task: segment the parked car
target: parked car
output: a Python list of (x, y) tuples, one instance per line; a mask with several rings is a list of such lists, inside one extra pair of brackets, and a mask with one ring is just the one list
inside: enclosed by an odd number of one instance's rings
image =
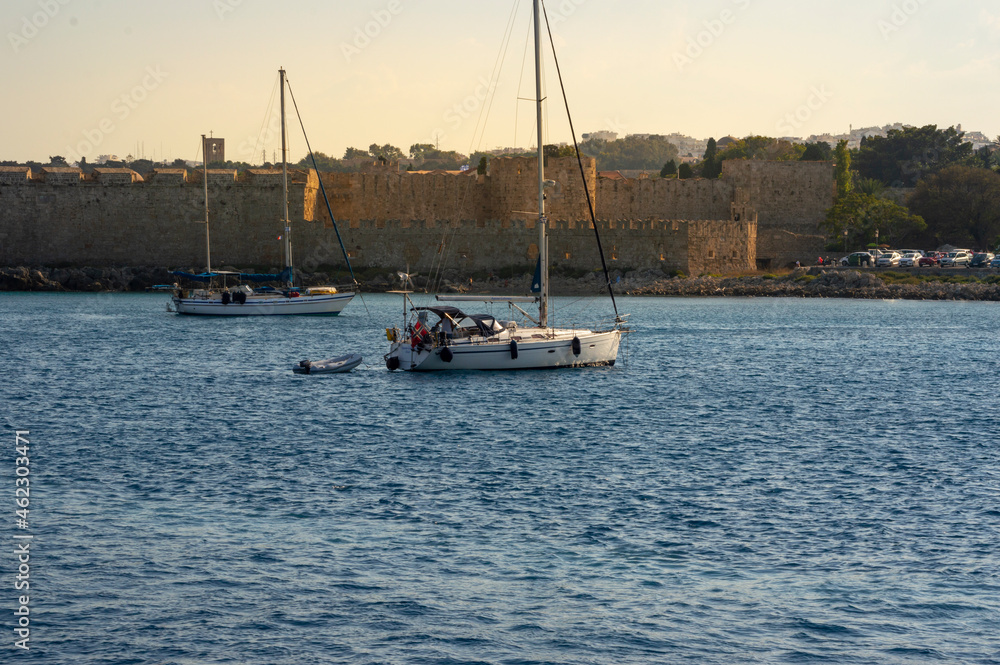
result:
[(877, 259), (877, 266), (882, 267), (895, 267), (900, 265), (901, 255), (897, 252), (887, 252), (889, 253), (884, 253)]
[(911, 252), (909, 253), (904, 253), (902, 257), (899, 261), (899, 267), (917, 267), (920, 259), (923, 258), (922, 254), (915, 252)]
[(990, 266), (990, 262), (994, 259), (994, 254), (986, 252), (987, 253), (976, 253), (972, 258), (968, 265), (969, 268), (985, 268)]
[(841, 259), (841, 265), (846, 266), (872, 266), (874, 263), (874, 258), (867, 252), (861, 251), (863, 252), (855, 252)]
[(922, 257), (918, 260), (918, 267), (935, 267), (939, 265), (939, 258), (935, 252), (933, 255), (929, 254)]
[(972, 258), (969, 252), (963, 251), (956, 251), (954, 252), (949, 252), (948, 255), (940, 260), (940, 267), (957, 267), (963, 265), (968, 266)]
[(993, 268), (1000, 268), (1000, 255), (996, 255), (992, 261), (990, 263), (990, 267)]

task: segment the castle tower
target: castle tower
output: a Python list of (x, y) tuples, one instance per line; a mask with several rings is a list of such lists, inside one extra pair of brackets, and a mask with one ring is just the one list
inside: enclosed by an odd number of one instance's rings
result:
[(221, 138), (205, 138), (205, 148), (208, 158), (208, 163), (222, 162), (226, 162), (225, 153), (225, 139)]

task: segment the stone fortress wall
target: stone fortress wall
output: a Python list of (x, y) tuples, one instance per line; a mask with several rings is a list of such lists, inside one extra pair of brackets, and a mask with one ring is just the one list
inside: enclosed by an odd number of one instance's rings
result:
[[(320, 188), (320, 177), (353, 265), (425, 273), (439, 265), (469, 272), (533, 266), (538, 250), (534, 214), (537, 208), (535, 159), (520, 157), (493, 159), (489, 174), (410, 173), (381, 168), (359, 173), (290, 172), (289, 203), (295, 264), (304, 270), (343, 265), (340, 249)], [(823, 249), (818, 227), (833, 199), (833, 168), (831, 163), (726, 162), (720, 180), (616, 180), (597, 177), (594, 159), (584, 160), (586, 187), (594, 206), (609, 268), (681, 270), (688, 274), (721, 273), (772, 267), (816, 257)], [(205, 260), (204, 199), (201, 172), (165, 168), (143, 177), (116, 169), (86, 177), (79, 170), (46, 168), (34, 174), (24, 167), (0, 167), (0, 265), (129, 265), (204, 266)], [(230, 170), (212, 170), (208, 173), (212, 266), (277, 267), (281, 262), (281, 171), (257, 169), (238, 174)], [(588, 271), (600, 266), (579, 165), (574, 158), (553, 158), (546, 162), (546, 178), (556, 181), (545, 197), (550, 223), (549, 254), (553, 267)]]

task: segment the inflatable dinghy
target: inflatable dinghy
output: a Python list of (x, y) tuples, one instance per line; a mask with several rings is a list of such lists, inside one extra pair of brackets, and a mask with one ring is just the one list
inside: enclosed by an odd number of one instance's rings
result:
[(304, 360), (300, 362), (292, 368), (293, 372), (301, 374), (314, 374), (337, 373), (349, 372), (361, 363), (363, 358), (358, 354), (349, 354), (343, 356), (317, 361)]

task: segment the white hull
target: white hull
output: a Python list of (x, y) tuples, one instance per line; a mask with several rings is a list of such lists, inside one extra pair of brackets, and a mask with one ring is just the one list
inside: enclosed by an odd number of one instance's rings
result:
[[(411, 347), (409, 341), (394, 342), (386, 359), (399, 358), (399, 369), (407, 371), (547, 369), (553, 368), (615, 365), (622, 332), (618, 329), (600, 332), (565, 329), (520, 329), (515, 332), (506, 331), (490, 338), (476, 336), (465, 339), (449, 340), (447, 346), (436, 346), (424, 349)], [(577, 356), (573, 351), (573, 338), (579, 338), (580, 352)], [(443, 360), (441, 353), (446, 347), (452, 354), (450, 362)], [(512, 341), (516, 342), (517, 357), (513, 358)]]
[(292, 367), (294, 373), (306, 374), (346, 373), (361, 364), (363, 357), (358, 354), (352, 354), (344, 356), (314, 362), (305, 360)]
[(261, 295), (250, 295), (244, 303), (231, 302), (227, 304), (222, 303), (221, 295), (217, 294), (204, 298), (174, 297), (173, 302), (176, 312), (180, 314), (218, 316), (256, 316), (279, 315), (338, 315), (354, 296), (354, 293), (339, 293), (326, 295), (304, 295), (296, 297)]

